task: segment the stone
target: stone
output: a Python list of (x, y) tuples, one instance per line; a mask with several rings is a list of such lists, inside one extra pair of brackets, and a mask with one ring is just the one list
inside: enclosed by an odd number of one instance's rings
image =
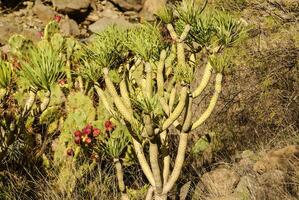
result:
[(224, 167), (219, 167), (214, 170), (210, 172), (206, 173), (202, 176), (201, 180), (205, 188), (211, 196), (215, 196), (219, 197), (228, 195), (232, 193), (234, 189), (237, 185), (240, 179), (240, 178), (236, 173), (236, 172), (230, 169), (228, 169)]
[(140, 11), (142, 7), (142, 5), (140, 3), (140, 1), (130, 1), (132, 2), (125, 0), (113, 0), (111, 1), (123, 10), (126, 11), (133, 11), (131, 10)]
[(117, 25), (125, 27), (128, 27), (132, 25), (131, 23), (126, 20), (125, 19), (124, 17), (120, 17), (115, 19), (110, 19), (112, 18), (103, 17), (105, 18), (102, 18), (96, 22), (92, 24), (89, 26), (89, 30), (93, 32), (94, 33), (100, 32), (106, 29), (108, 26), (113, 25)]
[(166, 4), (167, 0), (146, 0), (144, 3), (143, 8), (140, 14), (142, 19), (147, 20), (153, 20), (155, 19), (154, 14), (156, 14), (159, 10), (159, 9), (163, 8)]
[(46, 6), (40, 1), (42, 0), (36, 0), (34, 5), (32, 9), (33, 13), (34, 14), (45, 24), (46, 24), (51, 20), (53, 20), (56, 13), (55, 11), (50, 8), (52, 7)]
[(270, 151), (258, 161), (254, 164), (253, 169), (257, 172), (261, 174), (271, 170), (278, 169), (278, 170), (287, 171), (291, 169), (293, 170), (294, 166), (295, 166), (299, 167), (299, 147), (294, 145), (292, 145), (276, 150), (274, 150)]
[(90, 0), (52, 0), (53, 5), (57, 10), (57, 11), (65, 13), (83, 12), (86, 12), (91, 5), (92, 1)]
[(59, 26), (60, 24), (60, 29), (63, 34), (69, 36), (76, 36), (80, 35), (80, 30), (78, 24), (74, 20), (67, 18), (61, 20)]

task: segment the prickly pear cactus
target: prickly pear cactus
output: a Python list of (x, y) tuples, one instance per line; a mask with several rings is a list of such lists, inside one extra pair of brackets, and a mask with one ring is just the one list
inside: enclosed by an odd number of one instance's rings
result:
[(79, 92), (75, 93), (70, 93), (68, 97), (66, 102), (66, 106), (67, 116), (64, 122), (62, 130), (58, 140), (54, 155), (54, 165), (60, 165), (65, 159), (67, 155), (65, 151), (69, 148), (74, 148), (75, 146), (73, 139), (74, 139), (73, 132), (79, 129), (82, 129), (86, 124), (91, 123), (95, 120), (96, 110), (93, 105), (92, 100), (87, 96)]

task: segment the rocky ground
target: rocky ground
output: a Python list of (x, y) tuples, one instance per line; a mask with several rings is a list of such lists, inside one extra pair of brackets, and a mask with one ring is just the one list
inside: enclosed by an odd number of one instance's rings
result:
[(37, 0), (35, 1), (23, 1), (9, 7), (5, 7), (5, 1), (2, 2), (2, 8), (0, 11), (0, 45), (5, 45), (7, 41), (12, 34), (23, 34), (34, 41), (39, 39), (39, 32), (42, 31), (45, 25), (56, 16), (61, 16), (60, 26), (62, 31), (65, 35), (69, 35), (84, 39), (88, 38), (92, 33), (101, 31), (111, 24), (129, 25), (131, 23), (139, 22), (142, 17), (150, 16), (150, 12), (145, 11), (145, 9), (142, 10), (142, 2), (137, 0), (135, 1), (129, 1), (119, 0), (111, 1), (105, 0), (101, 1), (93, 0), (73, 0), (63, 1), (59, 0), (45, 1)]

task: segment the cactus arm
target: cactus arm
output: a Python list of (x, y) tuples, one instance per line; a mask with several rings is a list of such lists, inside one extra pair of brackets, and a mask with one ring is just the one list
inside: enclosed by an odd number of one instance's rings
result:
[(155, 182), (153, 174), (149, 165), (144, 154), (142, 146), (133, 136), (132, 138), (133, 144), (136, 155), (143, 172), (147, 178), (149, 182), (152, 186), (155, 186)]
[(35, 101), (37, 93), (36, 91), (30, 90), (29, 92), (29, 96), (26, 101), (25, 104), (24, 109), (22, 113), (22, 117), (25, 117), (31, 109)]
[(153, 122), (150, 116), (149, 115), (145, 115), (144, 119), (145, 129), (147, 133), (148, 136), (150, 136), (150, 142), (149, 151), (150, 163), (155, 183), (155, 191), (159, 191), (161, 194), (162, 190), (162, 183), (160, 170), (159, 163), (159, 159), (158, 161), (159, 156), (159, 152), (157, 142), (157, 137), (153, 137), (154, 135)]
[(190, 29), (190, 25), (186, 25), (182, 34), (181, 35), (180, 39), (177, 42), (177, 58), (178, 66), (184, 66), (186, 64), (185, 61), (186, 60), (185, 56), (185, 52), (184, 45), (185, 45), (184, 41), (187, 36)]
[(118, 186), (121, 193), (121, 200), (129, 200), (129, 198), (126, 192), (126, 187), (124, 182), (124, 178), (122, 165), (119, 159), (118, 158), (114, 158), (113, 160), (116, 172), (116, 174), (118, 182)]
[(172, 39), (172, 40), (176, 41), (178, 38), (178, 37), (172, 25), (173, 24), (167, 24), (166, 27), (167, 28)]
[(165, 99), (164, 99), (162, 96), (159, 100), (160, 103), (164, 112), (165, 112), (168, 117), (170, 113), (170, 110), (168, 104), (167, 104)]
[(33, 110), (33, 114), (35, 115), (39, 115), (44, 112), (47, 108), (50, 102), (51, 96), (51, 91), (49, 91), (51, 90), (47, 91), (43, 100), (39, 107), (37, 109)]
[(155, 138), (154, 140), (150, 141), (149, 152), (150, 161), (151, 167), (153, 173), (155, 184), (155, 190), (157, 193), (161, 193), (162, 191), (162, 185), (161, 174), (159, 164), (159, 159), (158, 161), (159, 156), (159, 152), (157, 142)]
[(206, 121), (206, 120), (211, 114), (214, 109), (218, 99), (219, 95), (221, 91), (222, 78), (222, 74), (221, 73), (217, 73), (215, 81), (215, 90), (213, 95), (211, 99), (208, 107), (205, 111), (192, 125), (191, 130), (193, 130), (200, 126), (200, 125)]
[(157, 69), (157, 94), (161, 97), (163, 97), (164, 91), (164, 79), (163, 75), (164, 67), (166, 56), (166, 51), (164, 50), (163, 49), (160, 55), (160, 59)]
[(97, 85), (95, 85), (95, 87), (96, 91), (104, 106), (107, 111), (112, 115), (114, 115), (116, 112), (115, 111), (109, 103), (106, 96), (101, 88)]
[(146, 63), (145, 66), (146, 78), (144, 90), (145, 90), (144, 93), (146, 97), (150, 99), (152, 97), (153, 91), (152, 70), (151, 64), (150, 63)]
[(202, 79), (200, 83), (193, 93), (192, 94), (193, 98), (195, 98), (199, 96), (203, 91), (206, 87), (210, 79), (212, 73), (212, 69), (213, 69), (211, 64), (212, 63), (208, 62), (205, 68), (204, 73)]
[(188, 99), (186, 99), (187, 108), (183, 126), (180, 135), (178, 150), (173, 170), (166, 184), (164, 185), (163, 190), (163, 194), (167, 194), (172, 188), (173, 186), (176, 182), (177, 181), (182, 169), (185, 158), (185, 155), (187, 147), (188, 137), (188, 133), (190, 129), (192, 116), (192, 97), (189, 93), (189, 95)]
[(130, 98), (129, 95), (127, 88), (126, 82), (124, 78), (120, 83), (120, 92), (124, 102), (126, 106), (130, 109), (132, 109), (131, 104)]
[(65, 71), (66, 73), (67, 83), (69, 88), (73, 87), (72, 86), (72, 82), (71, 69), (71, 63), (69, 59), (68, 59), (66, 63)]
[(185, 26), (183, 32), (180, 37), (179, 42), (183, 42), (186, 38), (191, 28), (192, 27), (188, 24), (186, 25)]
[(176, 88), (174, 87), (171, 91), (169, 99), (169, 103), (168, 104), (170, 112), (172, 112), (174, 103), (175, 102), (176, 92)]
[(136, 120), (133, 116), (133, 114), (132, 110), (128, 109), (123, 102), (117, 93), (115, 88), (113, 84), (108, 75), (108, 69), (106, 68), (103, 69), (104, 73), (104, 77), (106, 85), (107, 88), (109, 92), (112, 97), (114, 103), (116, 107), (124, 118), (129, 122), (134, 125), (136, 124)]
[(169, 147), (167, 129), (160, 134), (161, 144), (162, 142), (162, 148), (163, 164), (163, 185), (166, 184), (166, 183), (168, 179), (170, 168), (170, 162)]
[(152, 186), (151, 185), (148, 189), (145, 200), (153, 200), (154, 187)]
[(178, 147), (178, 151), (175, 162), (174, 168), (169, 178), (168, 182), (164, 185), (162, 194), (166, 194), (170, 191), (177, 180), (179, 176), (182, 169), (183, 164), (185, 159), (185, 155), (187, 147), (188, 137), (188, 133), (180, 133), (179, 143)]
[(172, 66), (174, 59), (175, 61), (176, 55), (176, 45), (174, 44), (172, 44), (171, 51), (169, 55), (165, 60), (166, 78), (167, 77), (171, 74), (172, 70)]
[(184, 86), (181, 91), (180, 99), (178, 104), (174, 110), (170, 115), (165, 121), (162, 126), (162, 131), (166, 130), (180, 115), (182, 112), (185, 106), (187, 95), (187, 87)]

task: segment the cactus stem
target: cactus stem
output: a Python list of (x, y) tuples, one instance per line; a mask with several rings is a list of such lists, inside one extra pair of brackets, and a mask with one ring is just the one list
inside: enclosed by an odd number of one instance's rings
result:
[(22, 117), (25, 117), (31, 109), (35, 101), (37, 93), (37, 91), (34, 91), (30, 89), (29, 94), (29, 96), (26, 101), (22, 115)]
[(164, 79), (163, 75), (164, 67), (166, 56), (166, 51), (164, 50), (163, 49), (160, 55), (160, 59), (157, 69), (157, 94), (161, 97), (163, 97), (164, 93)]
[(145, 84), (144, 93), (146, 97), (150, 99), (152, 96), (153, 91), (152, 70), (151, 64), (147, 62), (148, 63), (145, 63), (146, 80)]
[(205, 111), (193, 124), (191, 128), (191, 130), (193, 130), (195, 129), (205, 122), (206, 120), (211, 114), (214, 109), (218, 99), (219, 95), (221, 91), (222, 74), (221, 73), (217, 73), (216, 75), (215, 84), (215, 90), (213, 95), (211, 99), (208, 107)]
[(126, 105), (130, 110), (132, 109), (131, 104), (130, 98), (129, 95), (127, 88), (126, 81), (124, 78), (120, 83), (120, 92), (124, 102)]
[(118, 182), (119, 189), (121, 193), (121, 200), (129, 200), (129, 198), (126, 192), (126, 187), (124, 182), (124, 178), (122, 165), (119, 159), (117, 158), (115, 158), (113, 159), (116, 172), (116, 174)]
[(150, 141), (149, 153), (150, 159), (151, 168), (152, 170), (155, 182), (155, 193), (161, 193), (162, 191), (162, 185), (161, 174), (159, 164), (159, 159), (158, 161), (159, 156), (159, 152), (157, 143), (156, 139), (154, 139)]
[(142, 145), (133, 137), (132, 138), (133, 144), (136, 155), (140, 165), (142, 169), (142, 170), (147, 178), (150, 184), (154, 187), (155, 187), (155, 181), (152, 170), (151, 169), (148, 163), (144, 154)]
[(195, 98), (199, 96), (203, 91), (206, 87), (210, 79), (212, 73), (212, 69), (213, 69), (211, 64), (212, 63), (208, 62), (205, 68), (202, 79), (199, 85), (198, 86), (192, 94), (193, 98)]
[(181, 91), (180, 99), (178, 104), (174, 110), (170, 115), (165, 121), (163, 124), (162, 129), (162, 131), (167, 129), (180, 115), (182, 112), (185, 106), (187, 95), (187, 88), (188, 87), (184, 86)]
[(188, 137), (188, 133), (180, 133), (179, 143), (178, 148), (177, 154), (173, 170), (169, 178), (168, 182), (164, 185), (162, 194), (167, 194), (171, 189), (177, 180), (179, 176), (182, 169), (185, 158), (185, 155), (187, 147)]
[(173, 24), (167, 24), (166, 27), (168, 30), (173, 41), (175, 41), (179, 38), (178, 37), (176, 33), (173, 26), (171, 25)]

